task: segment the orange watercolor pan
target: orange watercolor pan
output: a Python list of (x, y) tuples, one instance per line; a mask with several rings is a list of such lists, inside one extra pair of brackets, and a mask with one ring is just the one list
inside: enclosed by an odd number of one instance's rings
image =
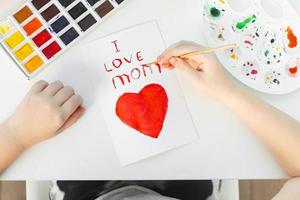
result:
[(41, 22), (36, 18), (33, 19), (22, 28), (25, 30), (25, 31), (29, 36), (33, 34), (36, 31), (43, 26)]

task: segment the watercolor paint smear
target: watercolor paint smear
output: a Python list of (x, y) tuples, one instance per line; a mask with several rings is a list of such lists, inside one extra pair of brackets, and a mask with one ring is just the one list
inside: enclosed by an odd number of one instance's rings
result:
[(128, 126), (134, 129), (147, 136), (154, 138), (158, 138), (163, 127), (164, 122), (168, 109), (168, 98), (167, 94), (165, 90), (161, 85), (157, 84), (151, 84), (146, 86), (138, 93), (126, 93), (120, 96), (116, 104), (116, 113), (120, 120)]
[(289, 27), (287, 27), (286, 31), (288, 42), (288, 47), (290, 48), (294, 48), (298, 46), (298, 39), (294, 32), (294, 31), (291, 27), (290, 25)]
[(15, 52), (16, 58), (20, 61), (22, 61), (34, 52), (34, 50), (32, 46), (29, 44), (27, 43)]
[(271, 89), (275, 89), (281, 86), (282, 80), (282, 75), (281, 73), (274, 70), (271, 70), (266, 73), (264, 78), (266, 86)]
[(17, 22), (19, 22), (21, 24), (23, 22), (33, 14), (33, 12), (28, 8), (30, 7), (26, 6), (23, 8), (15, 14), (14, 15), (15, 18)]
[(38, 56), (37, 55), (35, 56), (26, 63), (25, 62), (24, 66), (29, 73), (33, 73), (35, 71), (41, 66), (44, 64), (43, 60)]
[(257, 16), (254, 14), (246, 18), (241, 19), (235, 22), (232, 27), (235, 32), (240, 31), (238, 32), (242, 32), (246, 30), (249, 26), (249, 25), (254, 24), (257, 20)]
[(297, 77), (298, 77), (300, 68), (300, 58), (298, 57), (290, 59), (286, 65), (286, 69), (289, 76), (294, 78)]
[(23, 41), (25, 40), (25, 38), (22, 34), (21, 32), (17, 31), (5, 40), (6, 44), (12, 49), (13, 49), (17, 46)]
[(241, 71), (244, 77), (250, 80), (256, 80), (259, 75), (260, 71), (259, 67), (255, 61), (246, 61), (242, 66)]

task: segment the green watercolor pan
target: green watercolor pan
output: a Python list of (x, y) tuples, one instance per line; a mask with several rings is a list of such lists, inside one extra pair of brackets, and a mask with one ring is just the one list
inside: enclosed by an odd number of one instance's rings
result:
[(30, 0), (17, 9), (4, 19), (0, 19), (0, 44), (14, 61), (27, 78), (30, 79), (43, 70), (47, 65), (53, 61), (96, 27), (124, 4), (126, 0)]

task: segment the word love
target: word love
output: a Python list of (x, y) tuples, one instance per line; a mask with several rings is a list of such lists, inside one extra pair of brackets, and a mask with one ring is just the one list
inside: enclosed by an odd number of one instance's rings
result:
[[(138, 64), (144, 61), (144, 59), (142, 51), (138, 51), (133, 53), (129, 53), (128, 56), (119, 56), (112, 60), (109, 64), (105, 63), (104, 64), (104, 68), (107, 73), (114, 73), (118, 70), (126, 68), (127, 72), (122, 74), (114, 75), (111, 80), (112, 80), (113, 87), (116, 89), (121, 86), (125, 86), (127, 84), (131, 84), (133, 81), (148, 77), (148, 76), (152, 75), (157, 72), (160, 74), (162, 73), (161, 66), (157, 64), (157, 65), (148, 66), (143, 64)], [(120, 51), (117, 41), (113, 41), (112, 43), (115, 49), (115, 52), (117, 55)]]

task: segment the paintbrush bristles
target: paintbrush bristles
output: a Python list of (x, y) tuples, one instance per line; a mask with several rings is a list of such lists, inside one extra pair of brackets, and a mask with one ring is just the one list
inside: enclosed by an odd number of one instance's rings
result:
[[(181, 58), (189, 58), (197, 55), (206, 54), (214, 52), (223, 50), (230, 49), (238, 48), (238, 45), (236, 44), (228, 44), (230, 45), (225, 45), (213, 48), (202, 49), (202, 50), (190, 52), (182, 55), (177, 57)], [(154, 61), (152, 62), (151, 62), (147, 64), (144, 65), (149, 66), (156, 64), (158, 64), (158, 61)]]

